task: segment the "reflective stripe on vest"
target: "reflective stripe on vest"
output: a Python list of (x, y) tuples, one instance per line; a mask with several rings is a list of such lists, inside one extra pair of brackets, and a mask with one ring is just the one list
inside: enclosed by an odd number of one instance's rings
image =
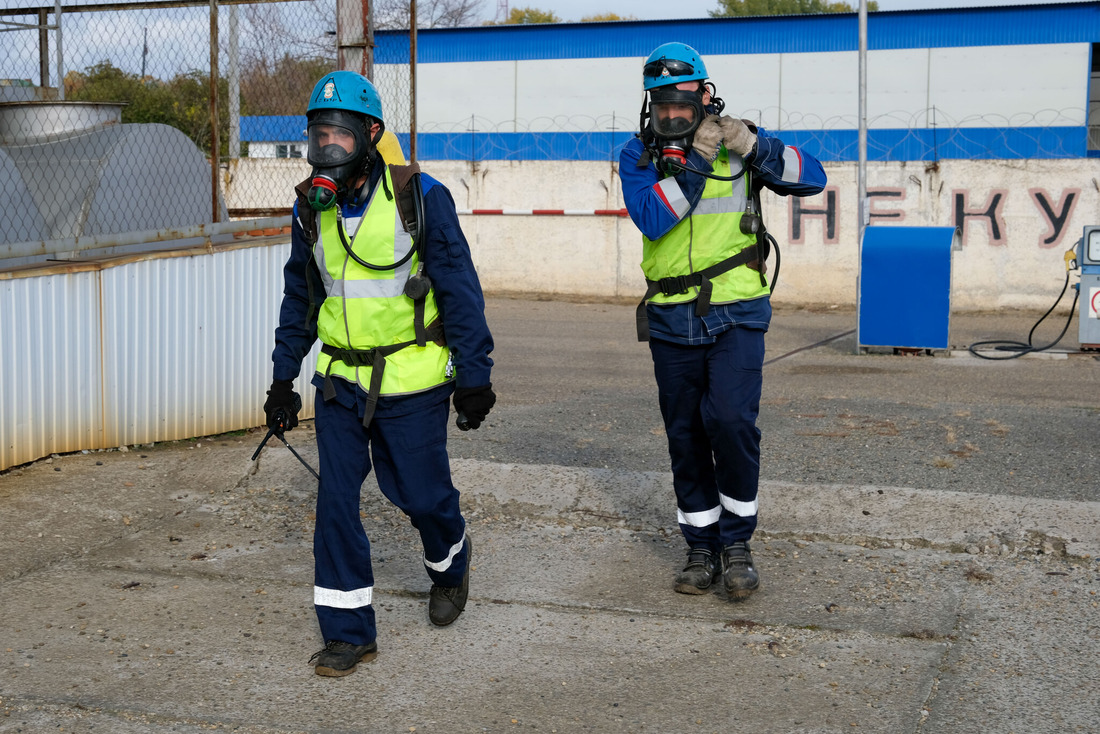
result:
[[(314, 255), (323, 279), (326, 296), (318, 314), (318, 336), (324, 344), (343, 349), (365, 350), (415, 340), (413, 300), (404, 295), (405, 282), (418, 265), (418, 254), (397, 269), (375, 270), (362, 266), (347, 254), (341, 240), (336, 208), (318, 214), (318, 239), (314, 246)], [(393, 189), (388, 167), (384, 174), (386, 181), (375, 187), (351, 244), (352, 249), (359, 258), (369, 263), (382, 266), (396, 262), (409, 253), (414, 243), (400, 222), (395, 200), (385, 194)], [(450, 380), (449, 350), (429, 341), (424, 347), (408, 346), (387, 356), (380, 389), (382, 395), (406, 394), (425, 390)], [(357, 383), (365, 391), (369, 391), (373, 366), (350, 366), (322, 352), (318, 357), (316, 373)], [(424, 304), (425, 323), (432, 323), (439, 317), (433, 291), (429, 291)]]
[[(641, 265), (646, 278), (655, 281), (665, 278), (687, 275), (704, 270), (755, 243), (755, 237), (740, 233), (740, 219), (749, 207), (749, 176), (743, 176), (734, 181), (721, 181), (708, 178), (701, 199), (691, 213), (658, 240), (653, 241), (643, 237), (643, 260)], [(716, 304), (752, 299), (767, 295), (770, 291), (768, 286), (762, 286), (760, 273), (743, 265), (714, 278), (711, 303)], [(649, 300), (653, 303), (681, 303), (696, 300), (700, 288), (693, 286), (686, 293), (669, 295), (657, 294)], [(714, 164), (714, 174), (729, 177), (732, 173), (729, 156), (723, 148)], [(741, 168), (742, 160), (734, 155), (735, 167)]]

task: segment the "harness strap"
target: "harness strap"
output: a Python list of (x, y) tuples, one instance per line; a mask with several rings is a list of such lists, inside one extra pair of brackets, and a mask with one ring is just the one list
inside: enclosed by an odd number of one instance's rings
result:
[(662, 278), (656, 281), (646, 279), (647, 290), (636, 310), (636, 319), (638, 340), (644, 342), (649, 340), (649, 329), (646, 308), (648, 300), (657, 294), (672, 295), (687, 293), (690, 288), (694, 286), (701, 288), (696, 300), (695, 315), (702, 317), (709, 313), (711, 297), (713, 290), (711, 279), (737, 267), (759, 259), (759, 246), (753, 243), (736, 254), (700, 271), (685, 275)]
[[(416, 339), (409, 341), (367, 349), (345, 349), (322, 343), (321, 352), (331, 357), (324, 376), (324, 384), (322, 392), (323, 399), (327, 401), (335, 397), (336, 391), (330, 374), (333, 362), (338, 360), (351, 367), (373, 367), (362, 424), (364, 428), (369, 427), (374, 415), (380, 395), (381, 384), (386, 364), (386, 357), (395, 353), (406, 347), (418, 344)], [(440, 346), (446, 346), (442, 323), (438, 320), (424, 330), (424, 336)]]
[(426, 297), (414, 299), (414, 322), (415, 344), (420, 347), (426, 346), (428, 335), (424, 317), (425, 313), (425, 305)]

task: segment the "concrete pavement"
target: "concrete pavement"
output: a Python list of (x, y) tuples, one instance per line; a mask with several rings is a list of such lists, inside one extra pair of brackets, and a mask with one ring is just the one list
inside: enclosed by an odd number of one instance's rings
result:
[[(1069, 339), (1052, 353), (995, 363), (964, 356), (855, 355), (852, 312), (778, 310), (770, 336), (761, 424), (765, 435), (760, 530), (753, 545), (764, 587), (746, 603), (674, 594), (670, 580), (683, 559), (647, 349), (633, 341), (631, 305), (490, 299), (500, 402), (482, 430), (450, 434), (454, 471), (476, 548), (469, 607), (453, 626), (437, 630), (427, 622), (427, 590), (416, 535), (368, 479), (361, 510), (374, 550), (380, 655), (342, 680), (314, 677), (307, 658), (321, 646), (311, 603), (313, 477), (279, 444), (249, 462), (262, 430), (46, 459), (0, 474), (0, 732), (422, 732), (531, 731), (554, 732), (1072, 732), (1097, 730), (1100, 638), (1100, 466), (1095, 437), (1100, 414), (1100, 363)], [(951, 332), (960, 347), (984, 338), (1025, 338), (1034, 314), (960, 315)], [(311, 421), (286, 437), (316, 467)]]

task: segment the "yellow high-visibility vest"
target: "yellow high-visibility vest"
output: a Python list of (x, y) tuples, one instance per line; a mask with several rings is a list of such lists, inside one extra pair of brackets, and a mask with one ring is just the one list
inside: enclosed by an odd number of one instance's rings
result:
[[(693, 211), (663, 236), (653, 241), (643, 236), (643, 259), (641, 265), (646, 278), (652, 281), (699, 272), (732, 256), (755, 243), (755, 236), (740, 233), (740, 220), (748, 208), (750, 198), (749, 177), (745, 175), (734, 181), (723, 181), (707, 178), (701, 199)], [(759, 271), (741, 265), (713, 278), (712, 305), (758, 298), (770, 294), (770, 286), (763, 284)], [(693, 301), (699, 296), (699, 286), (691, 286), (686, 293), (667, 295), (659, 293), (650, 298), (650, 303), (671, 304)], [(731, 176), (729, 155), (723, 147), (713, 165), (715, 175)], [(741, 158), (733, 156), (739, 168), (742, 163)]]
[[(327, 295), (317, 317), (318, 335), (324, 344), (341, 349), (366, 350), (415, 340), (414, 301), (404, 294), (405, 283), (418, 266), (419, 255), (415, 254), (404, 264), (394, 269), (376, 270), (365, 267), (350, 257), (344, 248), (338, 226), (337, 207), (318, 214), (318, 238), (313, 250)], [(387, 166), (385, 185), (376, 186), (350, 246), (359, 258), (373, 265), (388, 265), (402, 259), (413, 247), (413, 240), (400, 224), (395, 199), (385, 195), (394, 188)], [(449, 349), (429, 340), (425, 346), (409, 345), (387, 356), (380, 389), (381, 395), (396, 395), (420, 392), (449, 381), (452, 377)], [(317, 373), (356, 383), (369, 393), (373, 366), (352, 366), (323, 352), (318, 356)], [(424, 323), (431, 324), (437, 320), (438, 312), (433, 289), (424, 300)]]

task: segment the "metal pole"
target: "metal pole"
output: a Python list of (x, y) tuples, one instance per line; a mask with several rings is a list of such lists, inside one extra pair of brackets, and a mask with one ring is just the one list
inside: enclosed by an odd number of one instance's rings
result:
[(218, 222), (220, 218), (219, 195), (219, 148), (218, 127), (218, 47), (219, 43), (218, 28), (218, 0), (210, 0), (210, 99), (211, 145), (210, 157), (211, 163), (212, 213), (212, 222)]
[(363, 66), (363, 73), (370, 81), (374, 82), (374, 60), (373, 55), (374, 45), (373, 12), (373, 5), (367, 0), (363, 0), (362, 21), (365, 31), (365, 42)]
[(864, 230), (869, 222), (866, 181), (867, 153), (867, 20), (867, 0), (860, 0), (859, 13), (859, 94), (858, 175), (858, 242), (862, 245)]
[(40, 87), (45, 88), (49, 87), (49, 63), (48, 21), (47, 10), (41, 7), (38, 11), (38, 20), (40, 75)]
[(230, 5), (228, 51), (228, 94), (229, 116), (229, 147), (228, 154), (230, 159), (238, 159), (240, 155), (240, 84), (239, 61), (239, 12), (238, 5)]
[(64, 80), (64, 70), (62, 40), (62, 12), (60, 0), (55, 0), (56, 41), (56, 60), (58, 83), (58, 98), (63, 101), (65, 99)]
[(417, 159), (417, 140), (416, 135), (417, 123), (416, 114), (417, 110), (416, 97), (416, 89), (417, 73), (416, 69), (417, 57), (417, 11), (416, 0), (410, 0), (410, 125), (409, 129), (410, 163), (415, 163)]
[(367, 77), (373, 82), (373, 30), (371, 26), (371, 7), (368, 0), (336, 0), (337, 67), (341, 69), (353, 71)]
[[(857, 213), (858, 220), (857, 231), (857, 266), (856, 301), (858, 314), (861, 307), (860, 299), (862, 271), (862, 249), (865, 227), (870, 217), (867, 209), (866, 178), (867, 136), (866, 97), (867, 31), (867, 0), (860, 0), (858, 17), (859, 73), (859, 111), (857, 187), (858, 192)], [(856, 341), (855, 353), (860, 355), (859, 319), (857, 315)]]

